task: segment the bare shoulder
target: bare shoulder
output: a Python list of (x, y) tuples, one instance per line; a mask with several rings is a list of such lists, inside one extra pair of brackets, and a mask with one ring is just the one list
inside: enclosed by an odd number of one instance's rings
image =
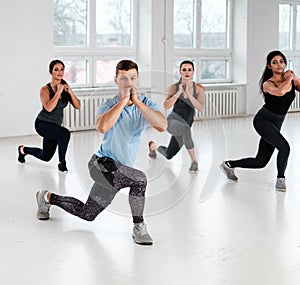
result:
[(172, 93), (170, 94), (174, 94), (176, 90), (176, 84), (173, 84), (169, 86), (168, 91), (169, 94)]
[(195, 83), (196, 87), (196, 91), (197, 90), (201, 92), (204, 92), (205, 91), (205, 87), (199, 83)]
[(40, 90), (40, 95), (43, 96), (48, 95), (49, 97), (50, 93), (49, 90), (47, 86), (47, 85), (43, 86), (42, 86)]

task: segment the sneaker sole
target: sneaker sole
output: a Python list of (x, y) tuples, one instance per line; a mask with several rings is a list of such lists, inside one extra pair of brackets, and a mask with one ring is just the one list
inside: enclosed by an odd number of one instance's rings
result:
[(276, 191), (279, 192), (286, 192), (286, 189), (279, 188), (275, 188)]
[(134, 238), (136, 237), (132, 236), (133, 239), (136, 244), (141, 245), (149, 245), (147, 246), (152, 245), (153, 245), (153, 242), (139, 242)]
[(228, 180), (237, 182), (238, 180), (238, 178), (234, 179), (228, 177), (228, 176), (226, 171), (223, 167), (221, 163), (220, 168), (221, 170), (225, 175)]

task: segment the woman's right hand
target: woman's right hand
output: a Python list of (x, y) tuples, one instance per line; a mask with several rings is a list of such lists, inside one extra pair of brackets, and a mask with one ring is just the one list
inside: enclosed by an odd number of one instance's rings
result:
[(57, 87), (57, 91), (60, 95), (62, 93), (65, 87), (63, 84), (58, 84)]
[(285, 79), (288, 80), (292, 80), (294, 76), (294, 72), (291, 70), (287, 70), (284, 75)]

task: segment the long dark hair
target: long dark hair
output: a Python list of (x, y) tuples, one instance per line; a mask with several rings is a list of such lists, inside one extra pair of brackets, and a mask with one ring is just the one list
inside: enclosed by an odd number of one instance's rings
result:
[(282, 52), (278, 50), (275, 50), (268, 53), (266, 60), (266, 66), (262, 75), (259, 82), (260, 88), (261, 93), (263, 94), (263, 83), (269, 79), (273, 76), (273, 72), (272, 71), (269, 67), (273, 58), (276, 56), (281, 56), (283, 59), (286, 65), (287, 65), (287, 60), (285, 56)]
[[(53, 69), (56, 64), (61, 64), (65, 69), (65, 64), (60, 60), (58, 59), (54, 59), (56, 60), (52, 60), (49, 65), (49, 72), (52, 76)], [(61, 95), (62, 101), (65, 102), (71, 102), (71, 96), (68, 92), (64, 90)], [(67, 86), (67, 82), (63, 79), (61, 79), (61, 84), (66, 84)]]

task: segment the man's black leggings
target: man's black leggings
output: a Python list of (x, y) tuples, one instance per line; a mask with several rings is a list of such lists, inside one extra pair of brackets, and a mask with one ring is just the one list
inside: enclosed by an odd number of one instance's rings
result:
[(70, 131), (64, 127), (57, 125), (53, 123), (47, 122), (37, 119), (36, 118), (35, 124), (35, 128), (38, 134), (43, 137), (43, 147), (42, 149), (34, 147), (25, 147), (24, 150), (25, 154), (31, 155), (41, 160), (46, 161), (50, 161), (54, 154), (56, 150), (57, 146), (58, 146), (59, 161), (64, 161), (66, 154), (70, 138)]
[(290, 146), (286, 140), (280, 132), (280, 130), (286, 116), (282, 115), (276, 114), (262, 107), (258, 112), (254, 118), (253, 123), (255, 129), (261, 137), (257, 153), (255, 157), (244, 158), (239, 160), (232, 160), (228, 161), (233, 168), (237, 167), (244, 168), (261, 168), (265, 167), (270, 160), (273, 153), (276, 148), (278, 150), (277, 161), (277, 172), (278, 170), (277, 178), (284, 178), (284, 175), (290, 151)]
[(99, 158), (94, 154), (88, 164), (91, 177), (94, 181), (92, 188), (86, 202), (85, 203), (75, 198), (67, 196), (62, 196), (52, 193), (51, 192), (50, 204), (58, 206), (69, 213), (87, 221), (92, 221), (109, 205), (110, 205), (116, 194), (123, 188), (129, 187), (129, 202), (133, 219), (133, 223), (141, 223), (144, 221), (143, 214), (145, 203), (145, 194), (147, 183), (146, 175), (141, 171), (137, 169), (117, 163), (110, 158), (106, 157)]

